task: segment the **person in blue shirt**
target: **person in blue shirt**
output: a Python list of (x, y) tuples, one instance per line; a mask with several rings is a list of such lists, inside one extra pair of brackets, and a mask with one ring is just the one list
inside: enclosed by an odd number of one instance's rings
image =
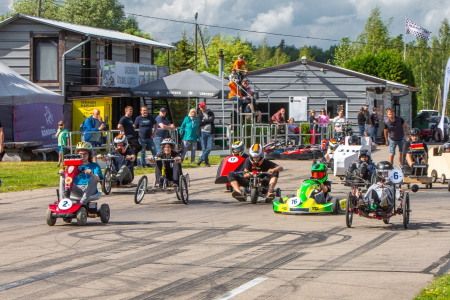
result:
[[(93, 109), (93, 115), (85, 119), (82, 126), (83, 137), (85, 141), (90, 143), (92, 147), (97, 147), (101, 146), (102, 140), (102, 133), (98, 133), (96, 132), (101, 131), (106, 128), (106, 124), (102, 120), (99, 109)], [(96, 154), (97, 154), (95, 149), (92, 149), (93, 153), (93, 162), (97, 162)]]
[(166, 138), (169, 137), (169, 131), (175, 129), (175, 125), (170, 123), (170, 122), (166, 116), (166, 110), (165, 108), (161, 108), (158, 116), (156, 119), (157, 124), (158, 123), (159, 127), (156, 133), (154, 140), (155, 144), (155, 149), (156, 147), (158, 153), (161, 146), (161, 142)]
[[(93, 162), (93, 156), (92, 145), (87, 142), (79, 142), (76, 147), (76, 152), (74, 153), (81, 155), (83, 160), (83, 164), (78, 167), (82, 173), (75, 177), (72, 187), (71, 194), (77, 197), (81, 197), (80, 202), (85, 205), (88, 203), (90, 197), (98, 193), (97, 188), (97, 183), (103, 180), (103, 175), (100, 167), (97, 163)], [(64, 169), (59, 170), (60, 178), (60, 191), (64, 191), (65, 180), (64, 175)]]
[[(146, 150), (150, 150), (154, 157), (157, 153), (155, 145), (154, 140), (157, 130), (159, 126), (154, 117), (148, 114), (148, 109), (146, 106), (142, 106), (140, 111), (141, 115), (137, 117), (135, 121), (133, 126), (138, 129), (138, 136), (139, 136), (138, 140), (142, 148), (140, 159), (142, 167), (146, 169)], [(155, 130), (153, 130), (153, 126), (155, 126)]]

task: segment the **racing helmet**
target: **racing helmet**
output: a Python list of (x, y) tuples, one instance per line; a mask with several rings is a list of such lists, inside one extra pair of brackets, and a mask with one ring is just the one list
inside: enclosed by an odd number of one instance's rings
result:
[(76, 151), (81, 150), (85, 150), (91, 153), (92, 153), (92, 145), (88, 142), (78, 142), (76, 146)]
[(393, 165), (390, 162), (386, 161), (380, 161), (376, 166), (376, 170), (378, 177), (383, 179), (388, 180), (390, 171), (394, 169)]
[(447, 152), (447, 149), (450, 149), (450, 142), (448, 142), (444, 144), (443, 147), (444, 152)]
[[(262, 146), (259, 144), (253, 144), (250, 149), (249, 151), (249, 155), (251, 163), (255, 166), (260, 166), (264, 160), (264, 154)], [(255, 159), (256, 157), (260, 157), (260, 160), (258, 161), (254, 161), (254, 157)]]
[(328, 168), (325, 164), (321, 163), (317, 163), (313, 165), (311, 169), (311, 177), (321, 183), (325, 182), (327, 180), (328, 176), (327, 174)]
[(241, 141), (236, 141), (232, 146), (231, 153), (232, 155), (241, 156), (244, 154), (245, 147), (243, 142)]
[(118, 151), (123, 154), (127, 151), (128, 146), (128, 142), (126, 137), (127, 136), (119, 134), (121, 135), (116, 136), (113, 141), (115, 149), (116, 147), (117, 149), (117, 144), (122, 143), (123, 143), (123, 147), (119, 150)]
[(411, 135), (420, 135), (420, 130), (417, 128), (411, 128), (409, 132), (410, 134)]
[(370, 151), (366, 149), (361, 149), (363, 150), (360, 150), (358, 157), (359, 158), (361, 158), (362, 155), (366, 155), (368, 158), (368, 162), (371, 158), (371, 153)]
[(161, 143), (161, 149), (165, 148), (164, 147), (164, 145), (168, 144), (171, 145), (172, 149), (174, 149), (176, 144), (175, 145), (175, 141), (171, 138), (165, 138)]
[(350, 144), (354, 143), (358, 144), (358, 137), (357, 135), (353, 135), (349, 137), (348, 142)]

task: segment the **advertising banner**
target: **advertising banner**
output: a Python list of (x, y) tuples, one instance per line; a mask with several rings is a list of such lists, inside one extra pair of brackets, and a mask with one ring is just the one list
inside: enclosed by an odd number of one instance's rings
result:
[(446, 65), (444, 83), (444, 88), (443, 103), (441, 116), (440, 122), (438, 126), (442, 131), (443, 132), (445, 132), (444, 127), (444, 119), (446, 107), (447, 98), (449, 89), (450, 79), (450, 58), (449, 58)]

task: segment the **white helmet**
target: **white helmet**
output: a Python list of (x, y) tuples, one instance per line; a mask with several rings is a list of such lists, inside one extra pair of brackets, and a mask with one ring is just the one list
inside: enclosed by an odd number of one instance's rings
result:
[(244, 152), (245, 148), (244, 143), (241, 141), (236, 141), (232, 146), (231, 150), (231, 154), (234, 155), (238, 156), (242, 156)]
[[(249, 151), (250, 161), (255, 165), (260, 166), (264, 160), (264, 152), (262, 146), (259, 144), (253, 144), (250, 149)], [(257, 161), (252, 160), (257, 157), (260, 157), (260, 159), (261, 160)]]

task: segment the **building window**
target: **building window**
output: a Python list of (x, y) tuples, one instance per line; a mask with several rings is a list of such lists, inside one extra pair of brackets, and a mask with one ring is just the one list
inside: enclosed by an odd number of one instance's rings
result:
[(327, 100), (326, 103), (326, 107), (327, 115), (328, 113), (330, 119), (334, 118), (339, 115), (338, 114), (339, 111), (342, 110), (344, 111), (344, 117), (345, 115), (348, 119), (347, 113), (346, 100)]
[(33, 44), (34, 50), (34, 82), (58, 82), (58, 38), (34, 38)]
[(140, 62), (140, 49), (139, 47), (135, 47), (134, 50), (133, 62), (138, 63)]
[(105, 55), (104, 58), (107, 60), (112, 60), (112, 42), (110, 41), (105, 43), (104, 51)]

